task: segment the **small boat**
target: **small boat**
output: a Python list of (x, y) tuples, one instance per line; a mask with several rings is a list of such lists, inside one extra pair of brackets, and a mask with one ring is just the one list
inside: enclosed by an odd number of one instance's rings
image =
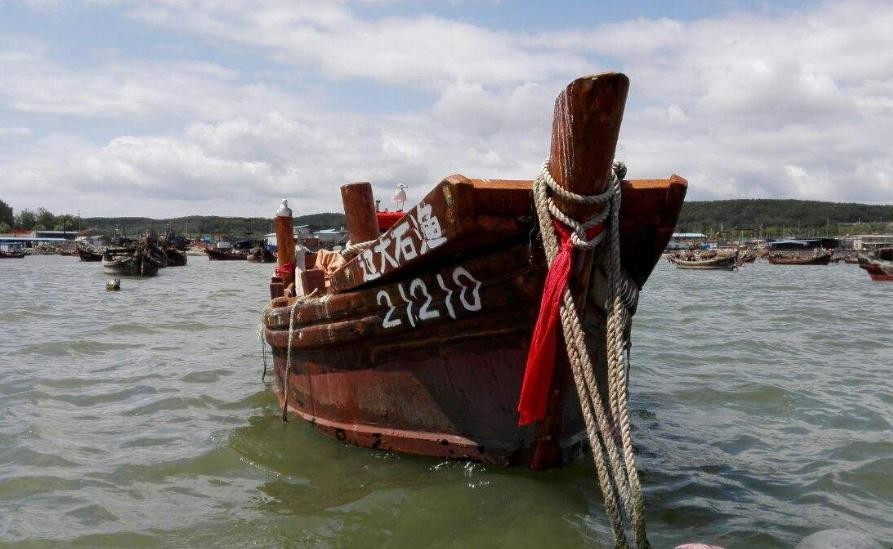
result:
[(107, 274), (119, 276), (126, 276), (147, 277), (157, 275), (160, 265), (147, 251), (144, 246), (122, 248), (112, 247), (105, 250), (102, 259), (103, 271)]
[(878, 249), (874, 254), (860, 256), (859, 267), (867, 271), (872, 281), (893, 281), (893, 248)]
[(230, 248), (215, 248), (213, 249), (206, 249), (205, 252), (210, 260), (221, 261), (237, 260), (242, 261), (246, 260), (247, 254), (243, 251)]
[(678, 269), (701, 270), (735, 270), (738, 266), (738, 254), (720, 254), (708, 251), (699, 253), (685, 252), (673, 255), (668, 258)]
[(768, 256), (769, 263), (777, 265), (827, 265), (831, 263), (832, 255), (830, 251), (816, 249), (816, 251), (811, 255), (773, 253)]
[(79, 245), (77, 248), (77, 253), (80, 258), (81, 262), (97, 262), (101, 261), (103, 256), (103, 252), (96, 249), (92, 247), (84, 245)]
[(0, 246), (0, 259), (13, 258), (24, 258), (26, 254), (20, 246), (15, 244), (5, 244)]
[(246, 260), (250, 262), (261, 263), (272, 263), (276, 261), (276, 256), (269, 250), (264, 245), (260, 245), (249, 250)]
[(164, 248), (167, 259), (167, 267), (184, 266), (187, 264), (187, 253), (172, 246), (168, 246)]

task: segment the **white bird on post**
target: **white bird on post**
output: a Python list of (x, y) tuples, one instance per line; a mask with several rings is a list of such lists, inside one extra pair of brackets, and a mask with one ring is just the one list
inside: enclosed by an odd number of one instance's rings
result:
[(399, 183), (395, 192), (393, 198), (397, 205), (396, 211), (402, 212), (404, 204), (407, 198), (405, 193), (406, 185)]

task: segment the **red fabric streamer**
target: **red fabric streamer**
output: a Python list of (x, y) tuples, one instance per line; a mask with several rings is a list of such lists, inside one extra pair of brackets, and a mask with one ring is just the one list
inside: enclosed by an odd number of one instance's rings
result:
[[(544, 286), (537, 320), (531, 340), (518, 407), (519, 417), (519, 425), (524, 426), (544, 419), (545, 415), (549, 389), (554, 371), (560, 326), (560, 309), (563, 293), (568, 283), (573, 267), (573, 245), (570, 238), (572, 232), (561, 223), (551, 220), (558, 234), (559, 249), (552, 261)], [(591, 239), (601, 232), (605, 226), (601, 224), (587, 231), (586, 238)]]
[(283, 275), (288, 274), (294, 276), (295, 267), (295, 263), (286, 263), (282, 265), (275, 268), (275, 276), (280, 278), (284, 278)]

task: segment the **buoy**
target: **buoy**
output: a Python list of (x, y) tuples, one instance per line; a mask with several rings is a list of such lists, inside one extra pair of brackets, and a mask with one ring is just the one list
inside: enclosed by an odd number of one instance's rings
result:
[(106, 290), (109, 291), (116, 291), (120, 290), (120, 279), (116, 278), (114, 279), (108, 280), (106, 284)]
[(806, 537), (797, 545), (795, 549), (885, 549), (882, 545), (873, 539), (859, 532), (842, 529), (829, 529), (814, 533)]

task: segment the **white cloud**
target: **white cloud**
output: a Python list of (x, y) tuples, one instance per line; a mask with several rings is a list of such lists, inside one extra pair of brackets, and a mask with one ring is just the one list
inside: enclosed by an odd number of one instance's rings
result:
[[(107, 9), (121, 9), (141, 23), (201, 38), (222, 51), (261, 47), (286, 75), (246, 71), (236, 62), (190, 59), (173, 62), (111, 58), (83, 69), (66, 66), (53, 58), (52, 49), (10, 43), (0, 53), (0, 110), (17, 113), (17, 122), (0, 129), (0, 148), (14, 138), (28, 139), (34, 147), (0, 155), (4, 194), (11, 191), (14, 206), (64, 209), (79, 200), (103, 213), (164, 216), (185, 213), (269, 214), (281, 196), (293, 196), (303, 212), (339, 209), (338, 185), (353, 181), (372, 181), (386, 198), (397, 180), (407, 183), (416, 199), (442, 177), (458, 171), (474, 177), (531, 177), (548, 151), (552, 101), (568, 79), (610, 65), (629, 74), (632, 87), (617, 155), (628, 163), (631, 177), (663, 177), (675, 172), (690, 179), (690, 198), (784, 197), (893, 202), (893, 172), (888, 149), (893, 134), (893, 6), (873, 2), (824, 4), (798, 12), (730, 14), (692, 21), (642, 18), (583, 29), (587, 21), (569, 21), (569, 28), (546, 32), (508, 32), (432, 16), (360, 19), (345, 2), (270, 2), (258, 7), (234, 1), (113, 2)], [(393, 89), (391, 114), (371, 114), (327, 94), (328, 86), (361, 90), (369, 82)], [(35, 130), (58, 118), (118, 125), (117, 137), (96, 138), (66, 129)], [(400, 111), (406, 90), (431, 100)], [(295, 92), (291, 80), (306, 76), (321, 84)], [(161, 131), (132, 132), (130, 121), (147, 122)]]

